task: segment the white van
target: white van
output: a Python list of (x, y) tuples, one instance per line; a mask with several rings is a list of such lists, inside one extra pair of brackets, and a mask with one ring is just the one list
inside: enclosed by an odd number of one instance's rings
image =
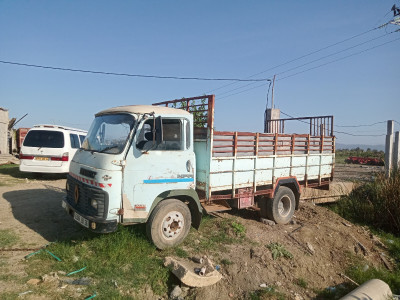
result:
[(36, 125), (30, 129), (25, 138), (19, 155), (20, 161), (20, 171), (24, 172), (45, 173), (68, 173), (70, 163), (75, 153), (81, 146), (86, 136), (87, 131), (55, 125)]

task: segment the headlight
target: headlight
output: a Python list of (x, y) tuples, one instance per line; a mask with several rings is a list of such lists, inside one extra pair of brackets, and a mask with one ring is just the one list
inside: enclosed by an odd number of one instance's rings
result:
[(91, 201), (91, 206), (97, 210), (98, 206), (97, 200), (93, 199)]
[(69, 191), (69, 184), (70, 183), (66, 182), (66, 190)]

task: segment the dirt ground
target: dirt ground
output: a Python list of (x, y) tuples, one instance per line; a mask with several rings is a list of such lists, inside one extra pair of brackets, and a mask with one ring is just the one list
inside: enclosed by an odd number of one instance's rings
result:
[(355, 182), (372, 181), (374, 178), (375, 174), (380, 172), (384, 172), (384, 167), (382, 166), (356, 165), (358, 164), (336, 164), (335, 166), (334, 181), (357, 181)]
[[(243, 211), (235, 215), (246, 228), (247, 238), (256, 243), (230, 246), (226, 252), (220, 254), (219, 258), (229, 260), (231, 264), (221, 266), (221, 272), (224, 277), (219, 283), (209, 287), (190, 290), (191, 299), (242, 299), (248, 297), (250, 292), (259, 289), (261, 284), (274, 285), (290, 299), (312, 299), (316, 297), (316, 291), (331, 287), (336, 287), (348, 280), (342, 275), (349, 262), (348, 253), (361, 256), (373, 266), (384, 266), (380, 254), (385, 251), (377, 240), (364, 228), (351, 224), (324, 207), (317, 206), (310, 202), (301, 201), (300, 208), (295, 214), (292, 224), (286, 225), (267, 225), (260, 222), (256, 212)], [(20, 237), (19, 243), (12, 248), (29, 249), (40, 247), (61, 237), (74, 239), (83, 229), (67, 216), (61, 207), (61, 200), (64, 195), (65, 179), (52, 177), (34, 181), (24, 180), (12, 186), (0, 186), (0, 230), (10, 229)], [(26, 276), (23, 262), (24, 256), (32, 252), (31, 250), (19, 251), (5, 251), (0, 248), (0, 274), (13, 274), (17, 278), (11, 282), (0, 279), (0, 291), (28, 291), (30, 286), (17, 279)], [(277, 241), (293, 254), (293, 259), (280, 258), (274, 261), (266, 245)], [(345, 178), (358, 176), (353, 169), (344, 167), (342, 176), (337, 166), (335, 175)], [(373, 175), (374, 169), (356, 166), (362, 171), (360, 176), (368, 181)], [(0, 175), (0, 182), (7, 182), (7, 175)], [(299, 285), (299, 281), (307, 282), (307, 287)], [(231, 214), (222, 213), (220, 217), (231, 217)], [(24, 299), (37, 299), (32, 295)]]

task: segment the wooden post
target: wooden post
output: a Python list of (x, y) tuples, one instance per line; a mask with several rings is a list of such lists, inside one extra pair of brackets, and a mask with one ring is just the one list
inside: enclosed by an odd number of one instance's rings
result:
[(387, 123), (387, 131), (385, 149), (385, 173), (386, 177), (390, 177), (390, 174), (392, 169), (393, 163), (392, 165), (393, 159), (393, 139), (394, 121), (392, 120), (388, 120)]

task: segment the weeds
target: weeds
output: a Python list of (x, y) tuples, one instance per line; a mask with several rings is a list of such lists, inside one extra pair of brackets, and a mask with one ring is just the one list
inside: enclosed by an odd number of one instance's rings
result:
[(273, 287), (268, 287), (261, 289), (255, 291), (250, 293), (249, 298), (252, 300), (265, 300), (269, 299), (280, 300), (285, 300), (286, 298), (286, 296), (278, 291), (277, 291), (275, 287), (271, 286)]
[(357, 223), (369, 226), (373, 232), (375, 232), (387, 246), (389, 253), (395, 262), (395, 268), (393, 272), (383, 268), (376, 268), (367, 264), (365, 260), (354, 256), (349, 257), (353, 264), (346, 270), (346, 274), (355, 281), (361, 284), (366, 281), (375, 278), (385, 281), (390, 287), (394, 294), (400, 294), (400, 239), (398, 236), (400, 232), (400, 171), (393, 171), (390, 178), (386, 178), (383, 174), (379, 174), (373, 182), (361, 185), (355, 189), (347, 197), (342, 197), (338, 203), (331, 206), (331, 209), (338, 213), (345, 218)]
[(395, 234), (400, 234), (400, 171), (392, 172), (391, 178), (386, 178), (383, 173), (379, 174), (373, 182), (362, 185), (353, 190), (348, 196), (341, 198), (337, 205), (333, 205), (333, 209), (346, 219), (365, 224)]
[(246, 232), (246, 228), (241, 224), (236, 222), (232, 222), (231, 225), (234, 230), (234, 232), (235, 232), (237, 236), (242, 237), (244, 236)]
[(233, 262), (228, 259), (222, 259), (221, 261), (221, 265), (222, 264), (226, 266), (229, 265), (233, 264), (231, 263)]
[(284, 246), (278, 243), (271, 243), (267, 245), (267, 247), (271, 252), (273, 259), (275, 260), (281, 257), (292, 259), (293, 257), (293, 256), (288, 250), (284, 248)]
[(224, 250), (227, 245), (229, 245), (242, 242), (245, 238), (245, 227), (241, 224), (234, 221), (230, 218), (222, 219), (217, 219), (209, 217), (204, 217), (198, 232), (193, 229), (185, 241), (183, 245), (193, 248), (194, 252), (198, 253), (211, 252), (220, 252)]
[(305, 279), (301, 278), (299, 278), (295, 280), (295, 283), (299, 286), (305, 289), (305, 287), (306, 289), (308, 285)]
[[(352, 265), (346, 270), (346, 275), (353, 279), (356, 282), (361, 284), (369, 280), (374, 278), (379, 279), (385, 282), (389, 285), (391, 289), (394, 294), (400, 294), (400, 276), (399, 261), (394, 271), (390, 271), (385, 268), (377, 268), (369, 264), (363, 259), (359, 257), (354, 256), (350, 256), (350, 260), (352, 261)], [(396, 242), (393, 243), (400, 246), (400, 238), (396, 238)], [(397, 248), (397, 255), (399, 255), (400, 248), (395, 247)]]

